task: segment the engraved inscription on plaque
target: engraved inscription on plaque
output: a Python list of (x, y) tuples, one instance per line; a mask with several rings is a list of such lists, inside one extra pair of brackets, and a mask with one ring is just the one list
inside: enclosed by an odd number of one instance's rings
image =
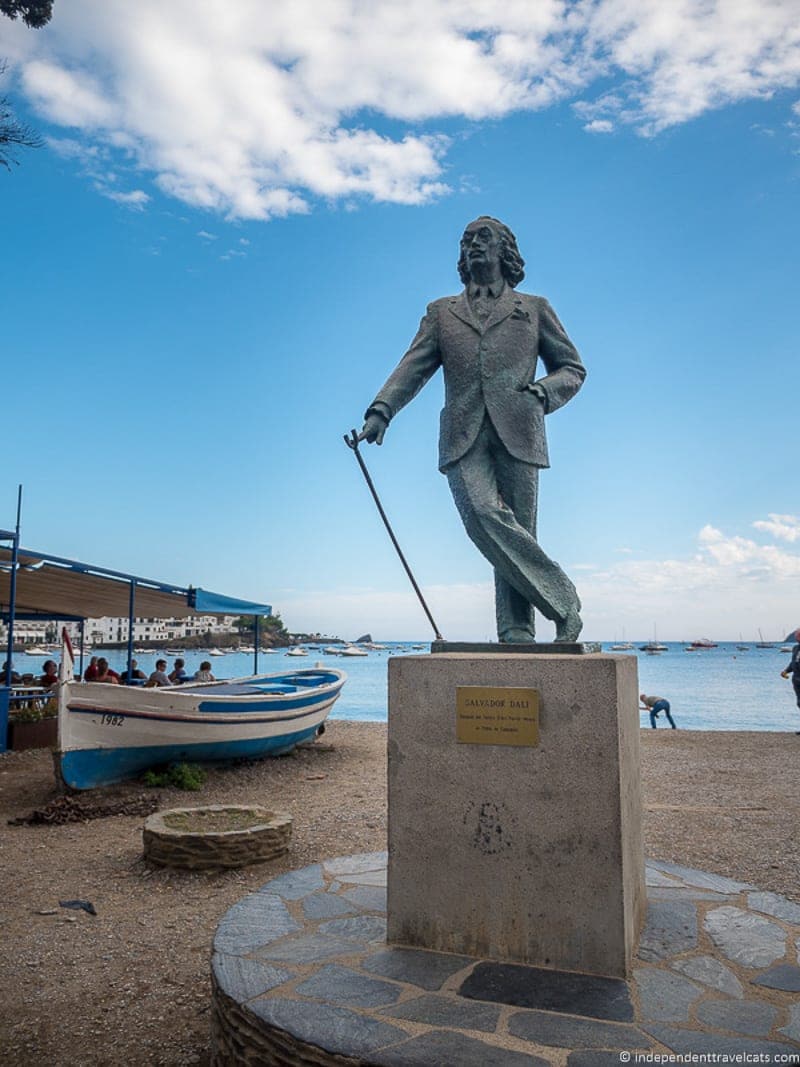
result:
[(539, 693), (535, 689), (516, 687), (503, 687), (457, 686), (456, 691), (456, 740), (460, 743), (535, 747), (539, 742)]

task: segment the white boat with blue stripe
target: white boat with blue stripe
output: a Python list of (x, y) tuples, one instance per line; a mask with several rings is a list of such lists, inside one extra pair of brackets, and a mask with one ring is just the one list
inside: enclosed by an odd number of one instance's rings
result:
[(282, 754), (319, 735), (347, 677), (343, 671), (321, 667), (207, 683), (202, 682), (156, 688), (73, 681), (71, 648), (65, 643), (62, 659), (62, 680), (59, 685), (59, 738), (56, 765), (66, 786), (83, 791), (133, 777), (150, 767), (175, 762), (222, 761)]

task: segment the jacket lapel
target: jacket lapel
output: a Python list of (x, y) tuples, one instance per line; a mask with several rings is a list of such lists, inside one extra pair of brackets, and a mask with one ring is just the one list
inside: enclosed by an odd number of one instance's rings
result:
[(500, 297), (495, 303), (494, 309), (488, 318), (484, 326), (484, 330), (488, 330), (502, 321), (512, 314), (515, 309), (521, 302), (515, 292), (510, 286), (506, 285), (504, 290)]
[(481, 332), (481, 327), (478, 321), (473, 314), (469, 304), (465, 289), (460, 295), (450, 298), (449, 305), (449, 310), (453, 314), (461, 321), (479, 333)]

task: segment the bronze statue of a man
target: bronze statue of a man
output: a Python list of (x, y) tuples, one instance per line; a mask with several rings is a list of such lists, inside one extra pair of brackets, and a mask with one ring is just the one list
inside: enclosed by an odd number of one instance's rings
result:
[[(556, 623), (556, 642), (576, 642), (581, 630), (580, 602), (574, 585), (558, 564), (545, 555), (536, 538), (538, 470), (549, 465), (544, 416), (562, 406), (581, 388), (586, 368), (546, 299), (514, 291), (525, 275), (514, 233), (496, 219), (484, 215), (467, 226), (461, 239), (458, 269), (465, 287), (461, 294), (431, 302), (410, 347), (367, 410), (360, 439), (381, 444), (389, 421), (419, 392), (440, 365), (443, 369), (446, 396), (440, 424), (439, 469), (445, 474), (468, 535), (494, 568), (498, 637), (501, 642), (534, 642), (534, 608)], [(547, 373), (536, 378), (539, 358)]]

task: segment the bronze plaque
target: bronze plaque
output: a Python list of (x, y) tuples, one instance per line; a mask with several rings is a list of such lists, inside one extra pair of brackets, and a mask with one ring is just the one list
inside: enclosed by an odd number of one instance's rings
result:
[(536, 747), (539, 742), (539, 692), (534, 689), (518, 687), (502, 687), (458, 686), (456, 690), (456, 736), (459, 743)]

